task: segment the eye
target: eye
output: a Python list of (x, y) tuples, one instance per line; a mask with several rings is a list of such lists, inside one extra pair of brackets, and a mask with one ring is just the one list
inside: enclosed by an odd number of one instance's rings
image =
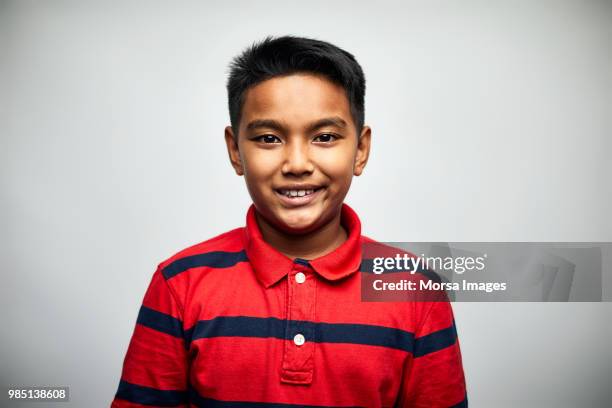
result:
[(338, 138), (336, 135), (328, 133), (324, 133), (326, 134), (322, 134), (315, 137), (315, 141), (319, 141), (325, 143), (329, 143), (334, 141), (338, 139)]
[(257, 141), (261, 141), (262, 143), (267, 144), (279, 143), (281, 142), (279, 138), (275, 136), (270, 134), (265, 134), (267, 135), (262, 135), (254, 138), (253, 140)]

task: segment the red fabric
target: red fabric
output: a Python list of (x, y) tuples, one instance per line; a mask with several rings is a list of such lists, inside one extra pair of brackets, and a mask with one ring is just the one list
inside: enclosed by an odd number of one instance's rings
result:
[[(280, 404), (275, 406), (449, 407), (467, 405), (465, 381), (451, 305), (447, 302), (360, 302), (360, 267), (363, 242), (375, 242), (362, 235), (359, 217), (347, 204), (343, 204), (341, 222), (348, 232), (348, 239), (333, 252), (308, 262), (290, 259), (263, 241), (255, 216), (255, 208), (252, 204), (247, 213), (246, 225), (180, 251), (159, 264), (143, 300), (143, 305), (124, 361), (120, 385), (111, 407), (162, 406), (222, 406), (229, 402)], [(295, 334), (305, 335), (305, 344), (297, 345), (294, 341)], [(302, 284), (295, 278), (299, 272), (306, 276)]]

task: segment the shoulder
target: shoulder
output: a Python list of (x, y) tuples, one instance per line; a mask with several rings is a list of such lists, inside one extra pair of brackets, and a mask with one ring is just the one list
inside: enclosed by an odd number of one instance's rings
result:
[(365, 235), (361, 235), (361, 239), (362, 243), (377, 243), (377, 241)]
[(190, 260), (205, 258), (219, 258), (236, 256), (241, 257), (244, 251), (243, 237), (244, 231), (244, 227), (238, 227), (198, 243), (193, 244), (175, 252), (161, 261), (158, 265), (159, 270), (167, 270), (178, 263), (182, 263), (186, 267)]
[(408, 250), (393, 246), (387, 243), (376, 240), (368, 236), (361, 235), (361, 242), (363, 250), (363, 255), (365, 258), (382, 257), (392, 257), (399, 253), (402, 257), (405, 253), (409, 258), (416, 258), (418, 256)]

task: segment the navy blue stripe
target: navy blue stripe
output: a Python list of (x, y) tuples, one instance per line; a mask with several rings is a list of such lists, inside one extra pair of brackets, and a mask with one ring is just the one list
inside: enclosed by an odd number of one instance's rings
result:
[(242, 401), (225, 401), (208, 398), (200, 396), (195, 389), (190, 388), (190, 402), (198, 407), (205, 408), (257, 408), (261, 407), (270, 408), (294, 408), (298, 407), (303, 408), (361, 408), (357, 406), (350, 406), (352, 407), (345, 406), (341, 407), (337, 406), (332, 407), (330, 406), (314, 405), (292, 404), (284, 403), (264, 402)]
[(388, 347), (413, 353), (414, 357), (419, 357), (445, 348), (455, 343), (457, 335), (454, 323), (450, 327), (419, 338), (415, 339), (413, 333), (399, 329), (382, 326), (344, 323), (316, 323), (307, 321), (241, 316), (224, 316), (206, 320), (198, 321), (196, 325), (185, 332), (185, 339), (188, 344), (192, 341), (203, 338), (224, 337), (241, 337), (274, 338), (290, 340), (298, 333), (303, 333), (307, 341), (313, 341), (319, 343), (345, 343)]
[(450, 327), (434, 332), (422, 337), (416, 338), (414, 344), (414, 350), (413, 354), (415, 358), (423, 356), (427, 354), (447, 348), (455, 343), (457, 338), (457, 334), (454, 319), (452, 324)]
[(309, 261), (305, 259), (299, 258), (295, 258), (294, 262), (300, 264), (301, 264), (305, 266), (310, 266)]
[(230, 252), (216, 251), (189, 256), (178, 259), (167, 265), (162, 271), (163, 276), (167, 279), (169, 279), (189, 269), (197, 267), (227, 268), (235, 265), (240, 262), (246, 262), (248, 259), (244, 250), (237, 252)]
[[(186, 341), (190, 342), (198, 339), (225, 336), (230, 337), (235, 336), (246, 337), (275, 338), (288, 340), (293, 338), (296, 333), (303, 333), (308, 341), (313, 341), (321, 343), (343, 343), (373, 345), (394, 348), (410, 352), (413, 350), (413, 334), (403, 330), (381, 326), (358, 324), (332, 323), (319, 323), (297, 320), (288, 320), (273, 318), (264, 318), (241, 316), (229, 316), (199, 321), (195, 326), (186, 331)], [(287, 331), (287, 325), (292, 329)]]
[(188, 395), (187, 391), (173, 390), (160, 390), (158, 389), (134, 384), (121, 380), (116, 394), (116, 398), (139, 404), (156, 406), (171, 407), (178, 406), (187, 402), (188, 402)]
[(316, 337), (314, 341), (324, 343), (347, 343), (380, 346), (403, 350), (408, 352), (412, 352), (413, 348), (414, 337), (413, 333), (399, 329), (381, 326), (360, 324), (330, 323), (318, 323), (316, 329)]
[(181, 320), (174, 317), (144, 306), (143, 304), (140, 309), (137, 320), (137, 323), (152, 329), (180, 338), (185, 338)]
[(208, 320), (200, 320), (193, 327), (186, 331), (186, 341), (189, 343), (200, 338), (206, 338), (226, 336), (229, 337), (235, 336), (242, 337), (259, 337), (264, 338), (269, 337), (285, 339), (285, 327), (288, 321), (275, 318), (262, 318), (243, 316), (233, 316), (231, 317), (218, 317)]

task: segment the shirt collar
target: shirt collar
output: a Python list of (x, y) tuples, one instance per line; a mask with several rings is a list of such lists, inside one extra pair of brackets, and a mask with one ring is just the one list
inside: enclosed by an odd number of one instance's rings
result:
[[(355, 211), (343, 202), (341, 209), (341, 223), (347, 231), (348, 236), (346, 241), (333, 251), (321, 257), (308, 261), (315, 271), (327, 280), (337, 280), (347, 276), (358, 270), (361, 262), (361, 223)], [(267, 288), (271, 286), (289, 273), (293, 269), (294, 261), (264, 241), (255, 217), (255, 207), (252, 203), (247, 212), (246, 223), (244, 230), (244, 239), (246, 253), (259, 281)]]

